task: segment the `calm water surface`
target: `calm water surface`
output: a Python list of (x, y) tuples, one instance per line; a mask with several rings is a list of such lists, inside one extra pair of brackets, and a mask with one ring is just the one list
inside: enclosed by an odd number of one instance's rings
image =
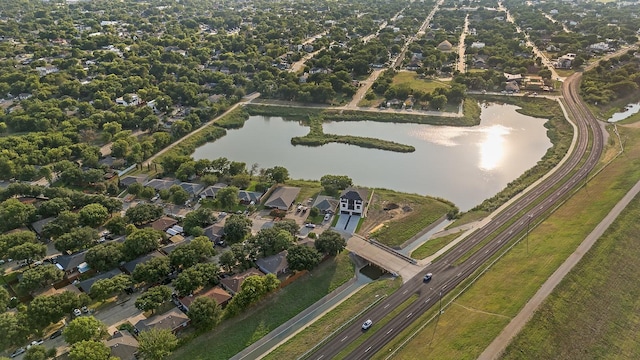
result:
[(613, 114), (607, 121), (613, 123), (611, 122), (616, 122), (624, 120), (632, 115), (637, 113), (640, 112), (640, 103), (635, 103), (637, 104), (630, 104), (626, 106), (624, 111), (616, 113)]
[(480, 125), (466, 128), (428, 125), (383, 123), (366, 121), (358, 122), (333, 122), (324, 124), (324, 133), (347, 134), (384, 139), (414, 146), (416, 151), (412, 153), (399, 153), (339, 144), (328, 144), (321, 147), (294, 146), (290, 144), (291, 137), (307, 135), (308, 127), (277, 117), (252, 116), (242, 129), (228, 131), (225, 137), (196, 149), (194, 159), (226, 157), (231, 160), (246, 162), (248, 166), (257, 162), (263, 169), (279, 165), (288, 168), (291, 178), (318, 179), (326, 174), (346, 175), (352, 178), (355, 184), (371, 187), (378, 187), (445, 198), (453, 202), (463, 211), (470, 209), (496, 193), (537, 163), (551, 145), (543, 125), (546, 120), (518, 114), (516, 106), (491, 104), (482, 108)]

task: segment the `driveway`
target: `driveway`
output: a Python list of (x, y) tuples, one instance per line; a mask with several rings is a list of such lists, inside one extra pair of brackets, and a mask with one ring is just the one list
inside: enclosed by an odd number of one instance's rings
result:
[(361, 217), (358, 215), (354, 215), (340, 214), (337, 222), (335, 228), (336, 229), (342, 232), (346, 232), (350, 234), (354, 234)]

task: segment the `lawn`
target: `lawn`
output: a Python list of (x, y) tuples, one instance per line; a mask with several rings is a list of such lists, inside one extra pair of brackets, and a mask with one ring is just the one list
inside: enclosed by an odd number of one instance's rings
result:
[(389, 246), (399, 246), (422, 230), (453, 209), (453, 205), (438, 199), (423, 196), (414, 194), (406, 194), (384, 189), (376, 189), (376, 195), (378, 195), (380, 204), (387, 203), (395, 203), (409, 206), (411, 209), (410, 213), (400, 219), (387, 222), (385, 226), (371, 234), (371, 237)]
[(354, 269), (347, 252), (343, 252), (338, 257), (329, 259), (310, 272), (283, 289), (275, 293), (256, 305), (250, 308), (244, 313), (225, 321), (213, 330), (187, 342), (172, 355), (170, 359), (228, 359), (259, 339), (309, 306), (353, 277)]
[(415, 259), (424, 259), (434, 254), (452, 241), (458, 237), (463, 233), (460, 232), (452, 234), (429, 240), (420, 246), (411, 253), (411, 257)]
[(269, 360), (275, 360), (293, 358), (297, 358), (314, 346), (321, 340), (328, 336), (338, 328), (351, 320), (364, 309), (368, 306), (374, 303), (384, 295), (390, 295), (401, 286), (402, 282), (399, 277), (394, 280), (385, 279), (376, 281), (367, 285), (335, 308), (323, 316), (308, 327), (267, 355), (264, 359)]
[(315, 200), (316, 196), (321, 193), (322, 189), (323, 189), (319, 181), (305, 180), (287, 180), (286, 184), (287, 186), (300, 187), (301, 190), (296, 199), (296, 204), (301, 203), (310, 207), (313, 204), (308, 202), (309, 198)]
[[(447, 308), (437, 325), (432, 323), (420, 331), (415, 338), (405, 345), (396, 358), (405, 359), (423, 358), (464, 359), (476, 358), (518, 312), (548, 277), (569, 255), (621, 197), (629, 190), (640, 176), (640, 164), (628, 160), (640, 158), (640, 129), (625, 128), (620, 130), (627, 144), (626, 153), (615, 160), (566, 203), (533, 231), (529, 237), (529, 253), (523, 243), (516, 246), (475, 284), (455, 301), (454, 305)], [(580, 352), (583, 358), (601, 358), (631, 353), (636, 355), (623, 358), (637, 358), (636, 329), (637, 295), (640, 289), (636, 281), (623, 278), (638, 269), (637, 260), (638, 251), (633, 241), (638, 234), (636, 210), (627, 222), (617, 226), (632, 234), (626, 237), (619, 232), (607, 235), (615, 239), (601, 241), (579, 266), (582, 271), (577, 271), (561, 284), (562, 291), (551, 298), (560, 298), (552, 305), (548, 301), (530, 325), (533, 330), (525, 330), (526, 337), (509, 351), (512, 358), (557, 358), (560, 353), (569, 354), (569, 348), (561, 349), (570, 343), (589, 348), (590, 352)], [(425, 346), (424, 339), (432, 336), (434, 346)], [(597, 258), (600, 252), (607, 254), (610, 258)], [(400, 341), (398, 337), (389, 347), (396, 347)], [(590, 306), (592, 317), (583, 314)], [(563, 358), (577, 358), (574, 352)], [(557, 326), (554, 333), (549, 330), (551, 325)], [(416, 329), (417, 325), (412, 329), (405, 332), (405, 336)], [(566, 319), (572, 319), (573, 325), (567, 324)], [(537, 346), (540, 353), (533, 353)], [(595, 300), (596, 295), (604, 298)], [(615, 309), (602, 309), (610, 306)], [(622, 298), (627, 302), (620, 304)]]
[(446, 88), (450, 87), (449, 82), (445, 82), (437, 80), (429, 79), (420, 79), (418, 75), (414, 72), (401, 71), (396, 74), (393, 79), (392, 85), (408, 84), (412, 90), (420, 90), (426, 93), (430, 93), (437, 88)]

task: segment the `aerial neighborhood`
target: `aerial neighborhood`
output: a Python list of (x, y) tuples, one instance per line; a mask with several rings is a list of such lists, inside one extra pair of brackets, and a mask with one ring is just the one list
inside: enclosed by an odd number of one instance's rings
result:
[[(638, 169), (640, 107), (640, 4), (631, 1), (409, 0), (301, 1), (191, 1), (23, 0), (0, 5), (0, 257), (0, 357), (30, 360), (377, 358), (579, 358), (569, 349), (584, 348), (584, 354), (638, 358), (634, 318), (638, 248), (630, 241), (638, 236), (633, 217), (640, 209), (633, 198)], [(610, 232), (591, 233), (599, 223)], [(592, 303), (604, 309), (600, 315), (590, 310)], [(618, 327), (602, 326), (603, 317)]]

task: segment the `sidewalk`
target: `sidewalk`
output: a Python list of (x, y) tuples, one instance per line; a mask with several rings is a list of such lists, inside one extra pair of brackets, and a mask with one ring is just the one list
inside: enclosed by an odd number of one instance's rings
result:
[(606, 216), (584, 240), (578, 247), (552, 275), (545, 282), (531, 299), (527, 302), (523, 308), (510, 322), (485, 350), (481, 354), (478, 359), (485, 360), (497, 359), (515, 336), (519, 333), (541, 304), (551, 293), (554, 289), (583, 257), (631, 201), (640, 191), (640, 180), (634, 186), (613, 208)]
[(272, 350), (292, 337), (326, 313), (330, 311), (372, 280), (358, 274), (360, 267), (356, 263), (356, 276), (309, 307), (291, 319), (281, 325), (231, 358), (232, 360), (251, 359), (259, 359), (266, 355)]

